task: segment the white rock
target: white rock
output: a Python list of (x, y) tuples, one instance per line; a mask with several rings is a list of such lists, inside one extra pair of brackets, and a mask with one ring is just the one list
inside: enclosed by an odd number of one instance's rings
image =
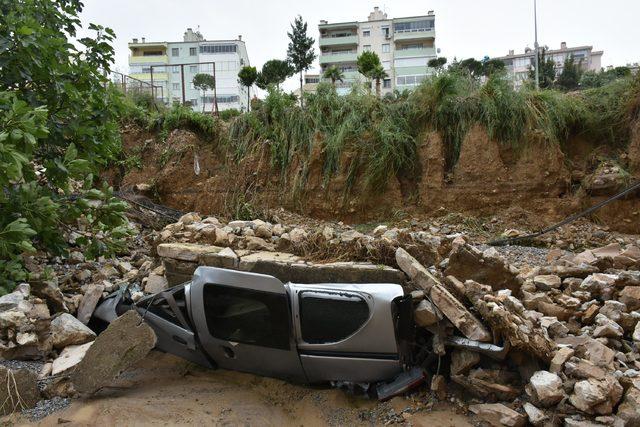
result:
[(293, 228), (289, 233), (289, 238), (291, 242), (295, 244), (299, 244), (303, 242), (307, 237), (307, 233), (304, 229), (298, 228)]
[(534, 402), (544, 407), (549, 407), (559, 402), (564, 396), (564, 391), (562, 387), (562, 380), (557, 374), (546, 371), (538, 371), (530, 378), (530, 382), (526, 388), (527, 393), (530, 395)]
[(530, 403), (526, 402), (523, 406), (523, 408), (528, 417), (531, 424), (536, 427), (542, 426), (548, 418), (546, 414), (541, 410)]
[(147, 293), (154, 294), (162, 291), (168, 288), (168, 281), (165, 276), (158, 275), (152, 272), (147, 278), (146, 283), (143, 290)]
[(63, 313), (52, 320), (50, 328), (51, 337), (54, 348), (60, 349), (72, 345), (84, 344), (95, 339), (95, 333), (72, 315), (67, 313)]
[(93, 343), (93, 341), (84, 344), (67, 346), (53, 362), (51, 374), (56, 375), (69, 369), (78, 364), (84, 357), (87, 351)]

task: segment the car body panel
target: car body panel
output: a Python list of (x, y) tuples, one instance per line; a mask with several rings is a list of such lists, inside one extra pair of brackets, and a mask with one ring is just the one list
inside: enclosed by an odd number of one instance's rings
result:
[[(279, 328), (286, 328), (288, 332), (288, 344), (279, 349), (240, 341), (221, 338), (217, 335), (216, 331), (210, 330), (207, 320), (207, 312), (213, 309), (205, 305), (205, 295), (213, 287), (225, 287), (259, 292), (266, 298), (277, 298), (282, 297), (290, 313), (288, 294), (283, 284), (274, 277), (253, 273), (213, 268), (199, 267), (195, 272), (189, 291), (189, 312), (197, 331), (204, 350), (215, 360), (218, 365), (223, 368), (247, 372), (299, 382), (306, 381), (292, 332), (293, 328), (292, 320), (290, 314), (286, 320), (287, 324), (274, 325)], [(248, 306), (246, 310), (261, 310), (253, 306)], [(244, 313), (231, 313), (237, 316)], [(265, 326), (255, 324), (256, 328)]]

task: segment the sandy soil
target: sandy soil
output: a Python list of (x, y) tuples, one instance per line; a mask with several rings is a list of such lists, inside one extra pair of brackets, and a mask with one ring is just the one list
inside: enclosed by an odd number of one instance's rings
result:
[[(293, 385), (277, 380), (223, 370), (206, 370), (170, 355), (153, 352), (142, 363), (122, 375), (111, 388), (90, 399), (76, 400), (67, 409), (53, 414), (38, 423), (43, 426), (56, 426), (62, 423), (69, 426), (99, 425), (103, 426), (140, 425), (308, 426), (383, 425), (390, 420), (389, 414), (399, 414), (408, 407), (413, 408), (399, 417), (414, 426), (471, 426), (470, 419), (464, 415), (457, 414), (452, 406), (431, 406), (420, 403), (420, 399), (397, 398), (383, 404), (336, 389)], [(23, 420), (16, 425), (29, 425)]]

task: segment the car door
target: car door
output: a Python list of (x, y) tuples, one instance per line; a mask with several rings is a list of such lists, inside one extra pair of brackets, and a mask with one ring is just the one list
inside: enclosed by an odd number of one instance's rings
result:
[(200, 341), (207, 354), (222, 368), (236, 370), (301, 382), (306, 380), (298, 355), (293, 334), (293, 323), (290, 302), (285, 286), (273, 276), (207, 267), (199, 267), (195, 272), (189, 293), (190, 311)]
[(293, 304), (297, 343), (302, 365), (309, 382), (339, 381), (366, 382), (374, 382), (392, 378), (402, 370), (399, 358), (393, 316), (393, 299), (404, 295), (401, 286), (394, 284), (335, 284), (309, 285), (289, 284)]

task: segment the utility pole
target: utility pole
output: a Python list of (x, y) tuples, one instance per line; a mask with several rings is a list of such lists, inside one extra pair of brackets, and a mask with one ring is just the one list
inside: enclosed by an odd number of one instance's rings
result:
[(535, 49), (535, 71), (536, 89), (540, 90), (539, 79), (539, 46), (538, 42), (537, 19), (537, 0), (534, 0), (534, 17), (535, 39), (534, 47)]

